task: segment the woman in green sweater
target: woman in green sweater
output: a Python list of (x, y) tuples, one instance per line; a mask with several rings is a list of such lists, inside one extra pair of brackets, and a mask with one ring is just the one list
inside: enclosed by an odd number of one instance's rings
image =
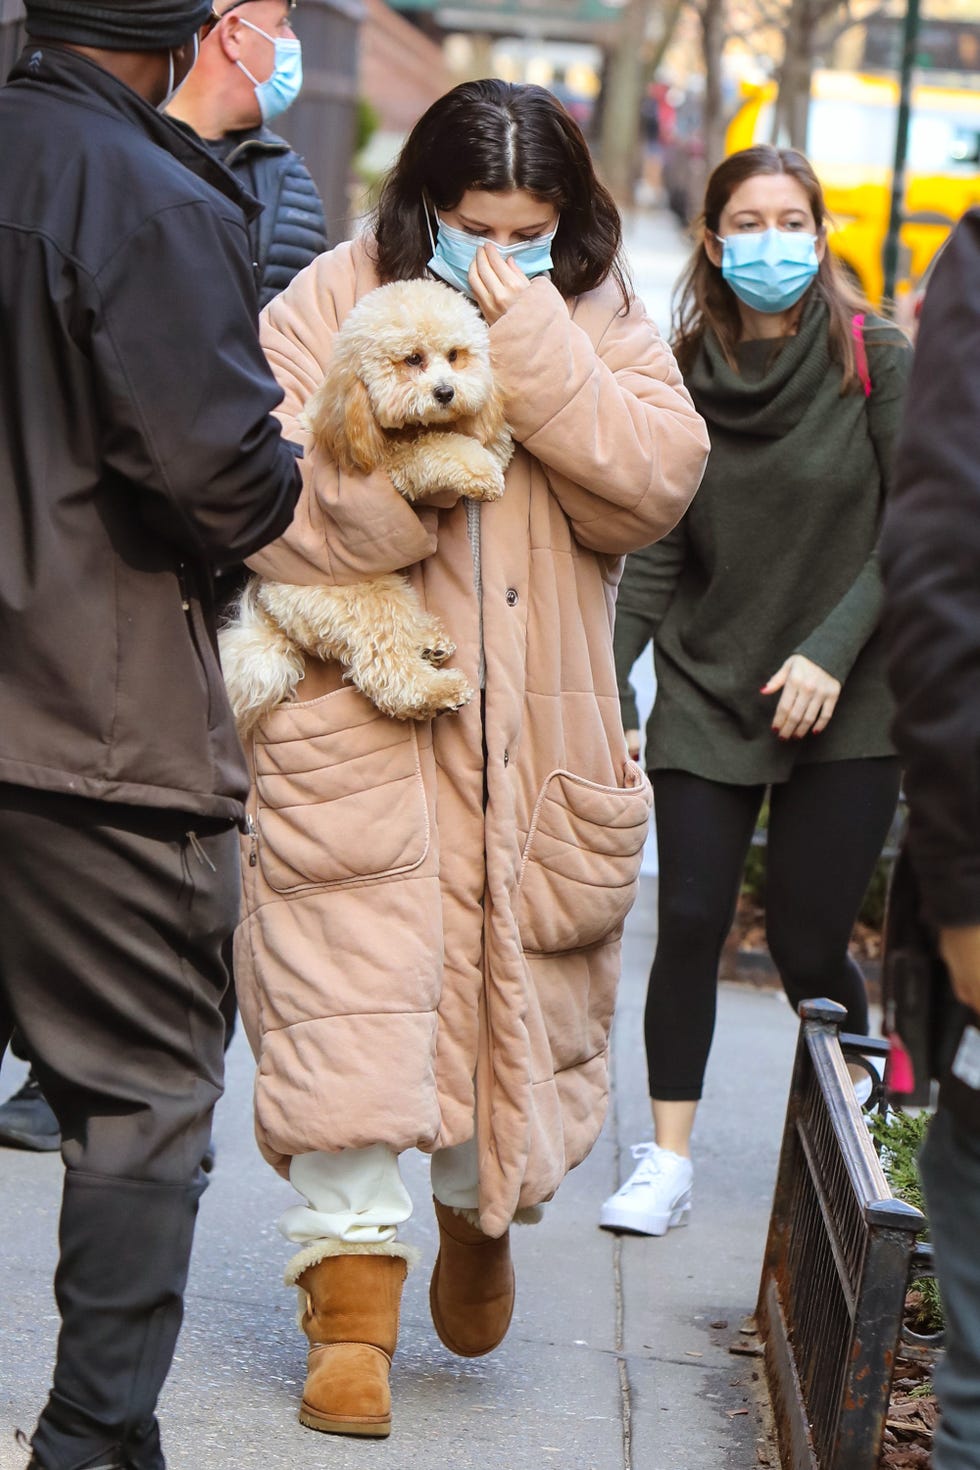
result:
[(654, 640), (658, 690), (647, 732), (646, 758), (655, 790), (660, 873), (658, 945), (647, 998), (645, 1033), (656, 1142), (634, 1145), (635, 1173), (602, 1207), (601, 1225), (657, 1235), (686, 1220), (691, 1197), (690, 1139), (713, 1032), (719, 957), (735, 911), (745, 859), (764, 798), (770, 792), (767, 897), (767, 942), (791, 1002), (827, 995), (847, 1006), (847, 1029), (866, 1033), (869, 1017), (863, 976), (848, 954), (849, 935), (894, 813), (900, 775), (889, 733), (892, 712), (878, 631), (882, 592), (875, 547), (912, 350), (900, 331), (868, 313), (827, 250), (823, 193), (808, 161), (798, 152), (759, 145), (726, 158), (709, 179), (700, 240), (678, 290), (674, 349), (696, 407), (707, 421), (713, 447), (702, 486), (684, 519), (666, 539), (628, 558), (619, 594), (615, 640), (625, 727), (638, 752), (638, 717), (628, 674), (649, 641)]

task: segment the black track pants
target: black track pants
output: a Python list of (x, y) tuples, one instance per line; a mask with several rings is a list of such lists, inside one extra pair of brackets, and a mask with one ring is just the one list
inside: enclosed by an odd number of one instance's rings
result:
[[(848, 940), (896, 808), (900, 777), (898, 762), (888, 757), (797, 766), (789, 780), (771, 788), (766, 879), (767, 938), (770, 952), (794, 1010), (806, 998), (829, 997), (848, 1007), (847, 1029), (865, 1034), (869, 1022), (864, 979), (848, 953)], [(721, 951), (733, 919), (746, 858), (766, 788), (720, 784), (674, 769), (653, 772), (660, 873), (658, 942), (647, 994), (645, 1032), (651, 1098), (694, 1101), (700, 1098), (715, 1023), (717, 976)]]
[(51, 1393), (33, 1438), (36, 1459), (47, 1470), (68, 1470), (115, 1457), (131, 1470), (159, 1470), (165, 1465), (153, 1412), (176, 1342), (202, 1176), (198, 1166), (209, 1139), (211, 1111), (221, 1091), (225, 1024), (219, 1007), (227, 979), (221, 951), (238, 910), (239, 880), (236, 833), (190, 816), (110, 805), (0, 786), (0, 1032), (16, 1025), (60, 1125), (66, 1170), (55, 1290), (62, 1321)]

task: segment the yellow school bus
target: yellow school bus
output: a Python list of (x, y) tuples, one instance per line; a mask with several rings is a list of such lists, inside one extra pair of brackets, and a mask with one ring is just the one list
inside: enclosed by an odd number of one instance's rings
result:
[[(888, 226), (899, 86), (892, 77), (818, 69), (814, 74), (806, 151), (822, 183), (833, 224), (829, 244), (859, 282), (872, 304), (879, 305), (883, 294), (883, 249)], [(902, 275), (913, 282), (919, 279), (955, 222), (970, 208), (980, 204), (980, 91), (931, 83), (913, 87), (906, 176), (905, 211), (912, 218), (901, 230)], [(772, 138), (775, 82), (745, 89), (745, 99), (729, 125), (726, 142), (728, 153)]]

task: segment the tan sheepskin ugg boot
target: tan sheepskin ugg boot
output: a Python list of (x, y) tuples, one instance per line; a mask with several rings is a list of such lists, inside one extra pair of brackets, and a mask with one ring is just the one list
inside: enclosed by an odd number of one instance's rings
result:
[(510, 1254), (509, 1231), (498, 1238), (488, 1237), (468, 1218), (435, 1200), (434, 1204), (439, 1230), (439, 1251), (430, 1283), (430, 1307), (433, 1323), (440, 1340), (453, 1353), (462, 1357), (478, 1357), (491, 1352), (504, 1339), (511, 1321), (515, 1298), (515, 1276)]
[(298, 1418), (304, 1426), (323, 1432), (372, 1437), (388, 1437), (391, 1425), (389, 1372), (397, 1341), (401, 1295), (408, 1268), (405, 1251), (380, 1246), (369, 1252), (328, 1254), (291, 1277), (307, 1301), (300, 1322), (309, 1342), (308, 1371)]

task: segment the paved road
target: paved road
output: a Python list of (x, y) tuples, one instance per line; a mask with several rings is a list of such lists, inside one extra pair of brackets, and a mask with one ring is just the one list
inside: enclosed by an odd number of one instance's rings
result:
[(635, 289), (666, 337), (669, 333), (671, 295), (690, 253), (690, 241), (667, 210), (647, 211), (635, 210), (624, 216), (624, 240)]
[[(598, 1205), (630, 1170), (629, 1144), (650, 1136), (641, 1035), (644, 990), (655, 930), (655, 883), (648, 877), (626, 933), (624, 979), (614, 1035), (614, 1089), (606, 1129), (589, 1159), (569, 1177), (541, 1224), (514, 1231), (519, 1287), (514, 1325), (503, 1347), (488, 1360), (455, 1360), (437, 1341), (428, 1317), (426, 1288), (436, 1245), (424, 1158), (410, 1156), (405, 1173), (418, 1211), (405, 1232), (424, 1254), (406, 1289), (401, 1340), (393, 1374), (394, 1430), (389, 1442), (358, 1442), (322, 1436), (299, 1427), (295, 1411), (304, 1371), (304, 1341), (294, 1325), (295, 1296), (279, 1283), (289, 1250), (272, 1223), (293, 1195), (259, 1158), (250, 1133), (251, 1057), (240, 1035), (230, 1051), (227, 1091), (216, 1116), (217, 1167), (201, 1211), (183, 1335), (162, 1408), (170, 1470), (535, 1470), (758, 1470), (757, 1441), (764, 1431), (755, 1400), (754, 1361), (729, 1354), (741, 1320), (754, 1304), (796, 1024), (780, 995), (741, 987), (722, 986), (717, 1040), (696, 1135), (695, 1197), (690, 1226), (659, 1240), (612, 1237), (595, 1228)], [(61, 1168), (58, 1157), (0, 1151), (0, 1295), (4, 1304), (0, 1354), (0, 1470), (23, 1470), (23, 1456), (12, 1444), (13, 1426), (31, 1427), (49, 1377), (57, 1323), (51, 1292)], [(638, 286), (657, 316), (684, 252), (668, 220), (636, 223), (629, 232)], [(17, 1086), (24, 1069), (9, 1057), (0, 1071), (0, 1096)]]

